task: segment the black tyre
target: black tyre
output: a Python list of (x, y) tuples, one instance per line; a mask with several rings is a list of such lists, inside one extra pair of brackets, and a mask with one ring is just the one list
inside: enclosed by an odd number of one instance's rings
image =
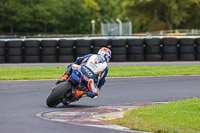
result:
[(60, 55), (58, 58), (58, 62), (74, 62), (75, 61), (75, 57), (72, 55)]
[(23, 52), (22, 48), (8, 48), (7, 50), (7, 54), (10, 55), (14, 56), (17, 55), (22, 55), (23, 53)]
[(41, 54), (44, 55), (56, 55), (57, 54), (57, 50), (56, 47), (43, 47), (41, 50)]
[(144, 47), (142, 46), (130, 46), (132, 47), (128, 47), (128, 54), (143, 54), (144, 52)]
[(161, 54), (148, 54), (146, 55), (145, 56), (145, 60), (148, 61), (161, 61), (162, 57)]
[(127, 61), (127, 55), (112, 55), (111, 60), (113, 62), (123, 62)]
[(107, 39), (97, 39), (93, 40), (93, 46), (103, 47), (107, 47), (109, 43), (109, 40)]
[(128, 55), (128, 61), (144, 61), (144, 55), (142, 54), (130, 54), (132, 55)]
[(198, 54), (199, 52), (200, 54), (200, 46), (197, 46), (196, 50)]
[(195, 51), (195, 47), (193, 46), (181, 46), (180, 49), (180, 53), (194, 53)]
[(10, 40), (12, 41), (7, 41), (7, 47), (10, 48), (22, 48), (22, 41), (20, 40)]
[(57, 45), (57, 41), (55, 40), (42, 40), (41, 42), (41, 46), (44, 47), (56, 47)]
[(163, 54), (163, 56), (162, 60), (165, 61), (177, 61), (178, 59), (178, 54)]
[(56, 107), (61, 101), (65, 95), (67, 91), (71, 90), (72, 86), (70, 82), (62, 82), (56, 86), (52, 91), (50, 95), (48, 97), (46, 101), (47, 106), (50, 107)]
[(200, 45), (200, 38), (196, 38), (196, 44), (199, 45)]
[(145, 47), (145, 53), (148, 54), (160, 54), (161, 52), (161, 47), (159, 46), (149, 46)]
[(86, 54), (90, 54), (91, 52), (91, 48), (89, 47), (76, 47), (75, 52), (77, 54), (83, 55)]
[(0, 56), (0, 63), (5, 63), (6, 61), (6, 60), (5, 56)]
[(144, 39), (129, 39), (128, 38), (127, 43), (129, 47), (132, 46), (143, 46), (144, 42)]
[(70, 48), (60, 47), (58, 51), (58, 54), (61, 55), (73, 55), (74, 53), (74, 48)]
[(28, 47), (24, 49), (24, 55), (40, 55), (40, 48), (34, 47)]
[(184, 46), (182, 45), (186, 46), (184, 45), (193, 46), (194, 46), (195, 42), (195, 39), (189, 38), (183, 38), (179, 40), (180, 46)]
[(6, 46), (6, 42), (4, 41), (0, 41), (0, 48), (5, 48)]
[(163, 53), (166, 54), (174, 54), (178, 53), (178, 47), (176, 46), (171, 46), (167, 45), (163, 47)]
[(197, 59), (199, 62), (200, 58), (200, 54), (197, 54)]
[(42, 56), (41, 57), (41, 62), (44, 62), (48, 63), (53, 62), (57, 62), (57, 56), (55, 55), (44, 55)]
[(0, 56), (1, 56), (6, 54), (5, 49), (5, 48), (0, 47)]
[(98, 52), (102, 47), (100, 47), (96, 46), (92, 48), (92, 54), (97, 54)]
[(125, 47), (126, 45), (126, 40), (124, 39), (114, 39), (109, 41), (111, 42), (110, 43), (112, 47)]
[(10, 63), (22, 63), (23, 61), (23, 57), (21, 56), (8, 56), (7, 58), (7, 62)]
[(145, 44), (148, 46), (158, 46), (162, 43), (161, 42), (160, 38), (153, 38), (149, 39), (145, 39)]
[(29, 47), (34, 48), (39, 48), (40, 46), (40, 41), (38, 40), (25, 40), (24, 43), (24, 47), (26, 48), (28, 47), (31, 48)]
[(40, 56), (28, 55), (24, 57), (24, 62), (29, 63), (39, 63), (40, 61)]
[(181, 54), (180, 56), (180, 60), (183, 61), (195, 61), (196, 57), (195, 59), (195, 54)]
[(162, 41), (163, 46), (169, 45), (167, 46), (177, 46), (178, 44), (178, 39), (176, 38), (163, 38)]
[(58, 45), (61, 49), (61, 47), (64, 48), (69, 48), (74, 46), (75, 45), (75, 41), (73, 40), (67, 40), (61, 39), (60, 41), (59, 39)]
[(80, 39), (82, 40), (76, 40), (75, 45), (77, 47), (90, 47), (91, 45), (91, 40), (86, 40)]
[(115, 55), (120, 55), (127, 54), (127, 50), (126, 47), (112, 47), (111, 50), (112, 54)]

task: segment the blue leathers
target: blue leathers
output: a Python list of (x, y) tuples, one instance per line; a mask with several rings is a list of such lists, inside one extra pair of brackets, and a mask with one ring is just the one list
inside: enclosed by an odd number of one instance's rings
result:
[[(72, 67), (72, 77), (74, 78), (73, 80), (77, 82), (79, 79), (80, 83), (81, 81), (80, 86), (86, 86), (88, 90), (87, 95), (87, 96), (92, 98), (98, 95), (98, 92), (97, 87), (100, 88), (103, 86), (106, 81), (106, 78), (108, 71), (107, 63), (104, 57), (100, 55), (92, 54), (88, 54), (88, 55), (81, 57), (77, 58), (75, 64), (69, 66), (66, 72), (70, 70)], [(98, 79), (99, 77), (99, 81)]]

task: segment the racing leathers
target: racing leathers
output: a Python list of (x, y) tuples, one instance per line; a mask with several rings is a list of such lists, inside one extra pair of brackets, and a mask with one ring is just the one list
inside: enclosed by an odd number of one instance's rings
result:
[[(79, 81), (79, 87), (82, 88), (86, 87), (83, 92), (76, 92), (75, 97), (77, 97), (80, 95), (82, 96), (83, 94), (89, 97), (93, 98), (97, 96), (98, 94), (98, 88), (100, 89), (104, 84), (106, 82), (106, 78), (108, 71), (107, 63), (104, 57), (100, 55), (94, 54), (89, 54), (82, 57), (78, 57), (75, 63), (69, 65), (65, 74), (66, 75), (71, 72), (72, 72), (72, 76), (71, 77), (73, 81)], [(66, 77), (68, 77), (67, 75)], [(85, 91), (86, 90), (88, 91)]]

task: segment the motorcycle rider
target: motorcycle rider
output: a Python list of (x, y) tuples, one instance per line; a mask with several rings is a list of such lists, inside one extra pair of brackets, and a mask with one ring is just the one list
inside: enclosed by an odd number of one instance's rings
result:
[[(74, 92), (75, 97), (77, 100), (81, 98), (83, 96), (87, 96), (93, 98), (97, 97), (98, 93), (98, 88), (100, 89), (104, 84), (106, 81), (106, 77), (108, 72), (108, 68), (107, 64), (110, 60), (111, 56), (111, 50), (107, 48), (103, 47), (97, 52), (99, 53), (95, 54), (89, 54), (82, 57), (78, 57), (75, 63), (74, 64), (70, 64), (61, 79), (56, 82), (56, 84), (66, 81), (70, 74), (72, 73), (72, 77), (70, 78), (74, 78), (75, 81), (77, 77), (80, 78), (78, 74), (77, 75), (75, 74), (80, 72), (83, 78), (77, 80), (80, 82), (79, 85), (78, 84), (80, 90), (76, 90), (76, 92)], [(71, 72), (73, 71), (74, 73)]]

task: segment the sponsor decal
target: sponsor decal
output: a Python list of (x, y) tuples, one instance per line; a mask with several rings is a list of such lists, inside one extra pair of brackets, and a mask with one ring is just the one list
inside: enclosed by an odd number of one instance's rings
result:
[(82, 66), (82, 67), (89, 77), (93, 77), (95, 75), (89, 70), (87, 70), (89, 69), (84, 66)]

